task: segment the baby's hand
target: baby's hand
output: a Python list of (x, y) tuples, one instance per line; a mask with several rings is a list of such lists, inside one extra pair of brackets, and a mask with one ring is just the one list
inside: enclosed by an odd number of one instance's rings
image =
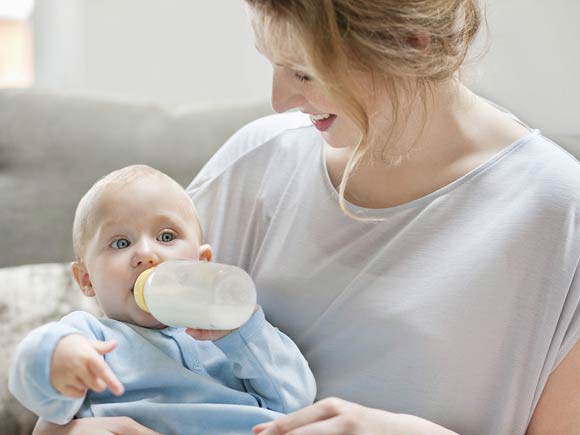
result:
[[(187, 328), (186, 333), (194, 338), (194, 339), (202, 341), (216, 341), (225, 336), (229, 334), (237, 329), (227, 330), (213, 330), (197, 329)], [(259, 307), (256, 303), (253, 313), (255, 313)]]
[(83, 398), (88, 388), (99, 393), (104, 391), (107, 386), (117, 397), (124, 393), (124, 388), (105, 361), (101, 356), (112, 351), (116, 346), (116, 342), (108, 341), (90, 340), (79, 334), (67, 335), (59, 341), (52, 354), (50, 380), (55, 389), (65, 396), (76, 398)]
[(215, 330), (197, 329), (187, 328), (186, 333), (194, 338), (194, 339), (202, 341), (215, 341), (220, 339), (234, 331), (236, 329), (230, 330)]

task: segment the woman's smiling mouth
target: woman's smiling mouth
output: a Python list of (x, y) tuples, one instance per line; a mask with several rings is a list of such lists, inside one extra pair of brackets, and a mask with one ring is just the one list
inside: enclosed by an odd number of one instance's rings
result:
[(337, 117), (337, 115), (333, 114), (326, 114), (312, 115), (311, 113), (310, 117), (311, 121), (314, 125), (319, 131), (323, 132), (329, 129)]

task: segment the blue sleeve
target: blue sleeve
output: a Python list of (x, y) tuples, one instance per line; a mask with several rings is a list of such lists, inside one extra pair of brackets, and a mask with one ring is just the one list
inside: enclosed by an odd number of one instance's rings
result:
[(314, 377), (305, 359), (295, 344), (285, 335), (266, 321), (261, 306), (244, 325), (237, 330), (217, 341), (215, 343), (234, 364), (234, 375), (242, 381), (247, 392), (255, 396), (264, 407), (282, 413), (289, 413), (312, 404), (316, 395), (316, 386)]
[(76, 312), (67, 316), (58, 322), (53, 322), (42, 326), (30, 332), (18, 346), (12, 359), (9, 377), (9, 390), (24, 406), (45, 420), (57, 424), (65, 424), (71, 421), (82, 405), (84, 398), (72, 398), (64, 396), (53, 387), (50, 381), (50, 369), (52, 354), (56, 345), (63, 337), (73, 334), (81, 334), (89, 338), (95, 338), (95, 325), (99, 322), (88, 313)]

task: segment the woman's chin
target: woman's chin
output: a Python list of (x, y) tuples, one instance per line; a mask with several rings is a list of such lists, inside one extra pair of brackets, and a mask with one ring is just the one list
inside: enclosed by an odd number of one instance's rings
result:
[(332, 148), (336, 149), (340, 149), (353, 148), (357, 142), (355, 140), (349, 141), (344, 139), (344, 137), (339, 137), (338, 135), (331, 132), (323, 132), (321, 133), (325, 143)]
[(351, 130), (344, 131), (344, 129), (337, 128), (342, 126), (337, 125), (332, 127), (326, 131), (319, 132), (321, 135), (325, 143), (329, 146), (336, 149), (354, 148), (354, 147), (358, 142), (358, 136), (354, 134)]

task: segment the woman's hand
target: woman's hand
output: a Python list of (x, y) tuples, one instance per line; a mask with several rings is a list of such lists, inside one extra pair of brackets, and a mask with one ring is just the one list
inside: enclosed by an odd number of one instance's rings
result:
[(95, 417), (93, 418), (86, 418), (73, 420), (69, 424), (62, 426), (49, 423), (39, 418), (32, 435), (85, 435), (89, 434), (94, 435), (162, 435), (139, 424), (130, 418), (126, 417)]
[(353, 435), (361, 434), (372, 435), (450, 435), (454, 433), (426, 420), (411, 415), (390, 413), (386, 411), (366, 407), (337, 398), (327, 398), (307, 407), (271, 422), (258, 425), (253, 428), (254, 434), (267, 435)]

